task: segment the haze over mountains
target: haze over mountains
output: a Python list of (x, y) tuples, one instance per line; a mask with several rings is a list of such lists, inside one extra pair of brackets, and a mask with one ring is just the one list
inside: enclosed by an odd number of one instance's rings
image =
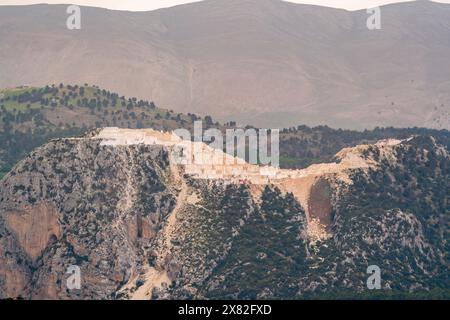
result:
[(450, 128), (450, 13), (450, 5), (421, 1), (386, 6), (382, 8), (382, 30), (371, 31), (366, 28), (366, 10), (354, 12), (315, 6), (293, 4), (275, 0), (211, 0), (149, 12), (125, 12), (82, 7), (82, 30), (72, 31), (66, 28), (66, 5), (43, 5), (12, 7), (0, 7), (0, 87), (11, 87), (24, 84), (40, 86), (50, 83), (83, 83), (96, 84), (124, 94), (154, 101), (157, 105), (178, 111), (212, 115), (219, 120), (233, 120), (265, 127), (327, 124), (334, 127), (361, 129), (378, 126)]

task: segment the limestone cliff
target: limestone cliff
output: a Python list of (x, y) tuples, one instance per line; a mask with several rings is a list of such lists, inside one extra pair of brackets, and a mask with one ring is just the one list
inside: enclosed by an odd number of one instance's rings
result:
[[(179, 164), (174, 157), (176, 144), (191, 144), (168, 134), (147, 130), (125, 130), (107, 128), (76, 138), (54, 140), (38, 149), (21, 162), (0, 182), (0, 298), (55, 299), (294, 298), (350, 290), (356, 293), (365, 292), (366, 266), (377, 263), (383, 270), (383, 288), (406, 292), (444, 287), (448, 268), (449, 152), (430, 138), (415, 137), (404, 141), (387, 141), (346, 149), (337, 154), (335, 163), (317, 165), (301, 170), (282, 170), (267, 167), (262, 168), (238, 161), (230, 165)], [(81, 272), (81, 290), (67, 287), (68, 268), (77, 265)], [(204, 146), (201, 154), (227, 156)]]

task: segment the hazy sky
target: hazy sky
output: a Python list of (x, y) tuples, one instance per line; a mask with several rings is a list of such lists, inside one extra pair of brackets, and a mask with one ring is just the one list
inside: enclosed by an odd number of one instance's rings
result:
[[(168, 7), (185, 3), (196, 2), (192, 0), (36, 0), (0, 0), (0, 5), (17, 5), (41, 3), (70, 3), (114, 9), (127, 10), (151, 10), (164, 7)], [(384, 4), (398, 2), (404, 2), (406, 1), (386, 0), (291, 0), (290, 2), (314, 4), (340, 8), (344, 8), (350, 10), (354, 10), (377, 6)], [(436, 2), (450, 3), (450, 0), (440, 0)]]

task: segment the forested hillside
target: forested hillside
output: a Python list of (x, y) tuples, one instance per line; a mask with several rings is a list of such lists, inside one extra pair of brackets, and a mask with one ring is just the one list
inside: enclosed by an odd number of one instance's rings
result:
[[(10, 170), (16, 163), (32, 150), (52, 139), (78, 135), (94, 128), (113, 126), (125, 128), (150, 128), (169, 131), (179, 128), (193, 129), (193, 121), (202, 120), (205, 128), (215, 127), (222, 130), (238, 126), (234, 121), (221, 125), (209, 116), (203, 118), (193, 114), (181, 114), (156, 106), (152, 101), (145, 101), (134, 97), (129, 98), (96, 86), (59, 84), (40, 88), (31, 88), (25, 87), (0, 91), (0, 177)], [(280, 138), (281, 168), (303, 168), (315, 163), (329, 162), (337, 152), (343, 148), (366, 143), (373, 143), (381, 139), (392, 138), (404, 139), (413, 135), (434, 136), (440, 144), (450, 147), (450, 132), (445, 130), (436, 130), (416, 128), (405, 129), (387, 128), (380, 128), (364, 131), (338, 130), (323, 126), (311, 128), (303, 125), (281, 130)], [(243, 128), (250, 128), (244, 124)]]

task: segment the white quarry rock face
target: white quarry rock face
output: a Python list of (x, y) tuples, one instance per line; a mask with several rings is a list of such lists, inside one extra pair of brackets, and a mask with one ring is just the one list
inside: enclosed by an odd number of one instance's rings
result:
[(391, 139), (383, 140), (371, 145), (361, 145), (343, 149), (334, 157), (338, 160), (334, 163), (314, 164), (305, 169), (297, 170), (282, 169), (271, 166), (261, 166), (248, 163), (242, 159), (233, 156), (202, 142), (194, 142), (190, 140), (184, 140), (175, 133), (156, 131), (152, 129), (134, 129), (104, 128), (95, 136), (89, 139), (100, 140), (100, 146), (116, 147), (121, 146), (148, 145), (162, 146), (168, 150), (171, 166), (178, 167), (182, 173), (196, 179), (218, 181), (225, 184), (249, 184), (253, 193), (259, 194), (265, 185), (275, 185), (283, 192), (292, 193), (304, 209), (308, 223), (307, 233), (309, 238), (317, 240), (330, 238), (331, 234), (325, 225), (310, 212), (309, 204), (312, 188), (321, 178), (338, 184), (341, 182), (347, 185), (353, 184), (350, 174), (357, 169), (367, 170), (378, 167), (379, 162), (369, 157), (363, 156), (369, 148), (377, 148), (381, 158), (396, 161), (394, 148), (404, 141)]
[(159, 145), (172, 146), (181, 141), (181, 140), (177, 135), (168, 133), (161, 132), (150, 129), (123, 129), (112, 127), (102, 129), (98, 135), (93, 138), (103, 140), (100, 145), (109, 146), (118, 146), (137, 145), (141, 144), (148, 145)]
[[(362, 157), (363, 151), (367, 149), (370, 145), (362, 145), (351, 148), (345, 148), (335, 156), (341, 161), (337, 163), (316, 164), (301, 170), (290, 170), (267, 166), (252, 165), (239, 158), (230, 155), (218, 149), (213, 148), (202, 142), (194, 142), (183, 140), (174, 133), (163, 132), (150, 129), (134, 129), (104, 128), (93, 139), (102, 139), (101, 146), (153, 145), (161, 145), (167, 147), (171, 152), (171, 158), (179, 165), (184, 167), (184, 172), (194, 178), (201, 179), (219, 179), (234, 183), (247, 183), (261, 185), (273, 183), (283, 183), (290, 179), (299, 179), (329, 175), (333, 175), (345, 182), (352, 183), (348, 176), (348, 171), (352, 169), (367, 169), (377, 165), (374, 161)], [(389, 154), (391, 149), (403, 141), (391, 139), (380, 141), (376, 144), (384, 153)]]

